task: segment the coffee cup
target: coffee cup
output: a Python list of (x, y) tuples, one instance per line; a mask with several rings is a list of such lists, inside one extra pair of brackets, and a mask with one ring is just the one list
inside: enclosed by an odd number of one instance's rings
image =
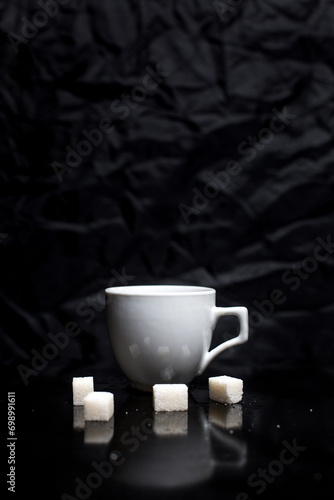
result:
[[(129, 380), (132, 386), (140, 390), (151, 391), (154, 384), (161, 383), (188, 383), (197, 375), (201, 374), (216, 356), (228, 348), (246, 342), (248, 338), (248, 311), (244, 306), (216, 307), (216, 292), (213, 288), (197, 286), (167, 285), (138, 285), (130, 286), (111, 287), (106, 289), (106, 311), (109, 334), (114, 354), (119, 366)], [(240, 331), (237, 337), (225, 341), (209, 352), (213, 331), (219, 318), (228, 315), (236, 315), (240, 323)]]

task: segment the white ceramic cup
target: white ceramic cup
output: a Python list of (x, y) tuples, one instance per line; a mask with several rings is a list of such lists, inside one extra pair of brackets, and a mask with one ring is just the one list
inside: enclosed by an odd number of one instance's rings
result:
[[(230, 307), (215, 307), (216, 293), (212, 288), (196, 286), (164, 285), (144, 285), (142, 286), (129, 286), (106, 288), (106, 309), (108, 326), (111, 343), (117, 362), (133, 387), (142, 390), (150, 391), (155, 383), (189, 383), (196, 375), (200, 375), (215, 357), (229, 347), (244, 343), (248, 340), (248, 311), (244, 306)], [(236, 315), (240, 322), (240, 332), (238, 336), (226, 341), (209, 352), (213, 331), (219, 318), (226, 315)]]

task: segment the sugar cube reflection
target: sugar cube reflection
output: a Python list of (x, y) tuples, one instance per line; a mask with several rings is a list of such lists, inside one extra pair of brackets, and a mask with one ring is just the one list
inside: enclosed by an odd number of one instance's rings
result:
[(171, 380), (175, 374), (175, 373), (172, 367), (170, 366), (167, 367), (160, 371), (161, 378), (165, 381), (167, 382)]
[(241, 436), (240, 432), (234, 432), (242, 429), (243, 417), (241, 404), (222, 404), (214, 402), (210, 402), (209, 409), (209, 425), (212, 442), (212, 450), (217, 450), (215, 461), (218, 466), (228, 474), (235, 473), (241, 468), (245, 466), (247, 462), (247, 444)]
[(241, 429), (243, 420), (242, 405), (240, 404), (227, 405), (219, 403), (210, 402), (209, 409), (209, 422), (217, 425), (222, 428), (227, 429)]
[(73, 428), (74, 430), (79, 431), (83, 430), (85, 426), (84, 413), (84, 407), (82, 406), (73, 406)]
[(84, 444), (106, 444), (110, 442), (113, 437), (114, 433), (114, 416), (108, 422), (87, 421), (85, 422), (84, 431)]
[(155, 412), (154, 417), (153, 429), (155, 434), (159, 436), (179, 435), (183, 435), (187, 434), (188, 428), (188, 416), (187, 412), (173, 412)]

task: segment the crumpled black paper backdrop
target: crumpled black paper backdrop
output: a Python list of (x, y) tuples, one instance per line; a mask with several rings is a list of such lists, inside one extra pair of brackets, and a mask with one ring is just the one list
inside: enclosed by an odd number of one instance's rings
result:
[[(0, 215), (2, 362), (14, 377), (20, 364), (30, 369), (36, 352), (50, 358), (28, 380), (43, 372), (56, 374), (82, 366), (109, 367), (117, 371), (108, 338), (104, 313), (104, 288), (109, 285), (156, 283), (198, 284), (217, 288), (217, 305), (246, 305), (250, 312), (251, 337), (247, 344), (224, 352), (210, 367), (211, 372), (238, 374), (270, 368), (306, 366), (331, 370), (333, 359), (333, 159), (334, 100), (333, 33), (334, 2), (273, 0), (171, 1), (16, 0), (0, 3), (1, 54), (0, 109), (1, 131), (1, 190)], [(238, 332), (232, 317), (220, 322), (214, 336), (214, 345)], [(47, 344), (55, 345), (55, 336), (67, 327), (77, 329), (65, 347), (44, 349)]]

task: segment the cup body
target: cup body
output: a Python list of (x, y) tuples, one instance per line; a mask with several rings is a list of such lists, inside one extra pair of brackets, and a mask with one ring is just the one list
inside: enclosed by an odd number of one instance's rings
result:
[(142, 390), (151, 390), (153, 385), (157, 383), (189, 383), (198, 372), (203, 356), (208, 352), (211, 342), (214, 323), (212, 312), (215, 305), (215, 290), (211, 288), (191, 286), (169, 285), (145, 285), (141, 286), (114, 287), (106, 289), (106, 310), (109, 333), (112, 346), (118, 364), (133, 386)]

